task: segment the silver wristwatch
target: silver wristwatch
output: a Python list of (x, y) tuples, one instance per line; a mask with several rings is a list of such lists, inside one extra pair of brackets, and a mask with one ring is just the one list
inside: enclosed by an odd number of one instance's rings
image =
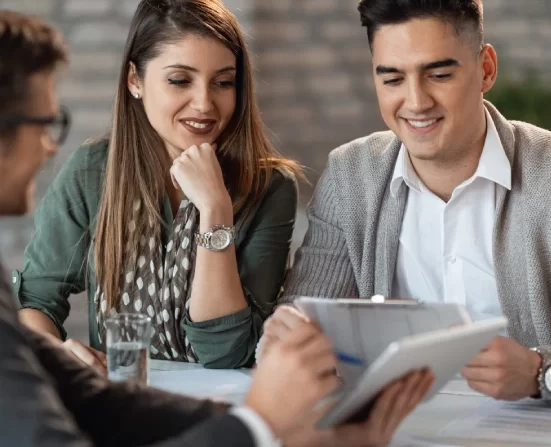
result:
[(539, 387), (541, 398), (545, 400), (551, 400), (551, 346), (543, 346), (539, 347), (531, 348), (531, 349), (539, 354), (542, 358), (542, 362), (541, 366), (539, 370), (537, 379)]
[(229, 227), (222, 225), (215, 225), (208, 232), (202, 233), (195, 233), (195, 240), (198, 246), (217, 252), (227, 249), (234, 241), (234, 237), (235, 227)]

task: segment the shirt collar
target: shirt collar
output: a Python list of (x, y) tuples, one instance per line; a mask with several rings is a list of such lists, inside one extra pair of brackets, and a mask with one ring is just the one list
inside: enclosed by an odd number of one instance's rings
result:
[(409, 187), (417, 192), (421, 191), (422, 184), (415, 171), (412, 164), (407, 150), (404, 144), (402, 144), (398, 154), (390, 187), (391, 195), (395, 198), (400, 187), (403, 181)]
[(494, 122), (488, 111), (486, 109), (487, 130), (485, 143), (484, 147), (475, 176), (476, 177), (482, 177), (492, 181), (511, 191), (512, 176), (511, 171), (511, 165), (502, 144)]
[[(486, 137), (483, 149), (476, 172), (471, 179), (467, 181), (469, 183), (477, 177), (485, 178), (510, 190), (511, 188), (511, 166), (509, 160), (506, 155), (494, 122), (488, 111), (485, 111), (487, 127)], [(418, 177), (409, 157), (406, 147), (402, 143), (396, 162), (393, 175), (390, 186), (390, 191), (394, 199), (403, 181), (410, 188), (420, 192), (424, 189), (424, 185)]]

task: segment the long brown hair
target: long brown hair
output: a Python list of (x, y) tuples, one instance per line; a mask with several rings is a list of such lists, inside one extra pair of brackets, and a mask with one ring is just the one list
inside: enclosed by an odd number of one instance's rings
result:
[[(117, 307), (120, 300), (124, 269), (136, 261), (127, 257), (146, 241), (139, 239), (153, 231), (152, 237), (159, 237), (162, 219), (159, 209), (171, 161), (162, 141), (149, 122), (141, 102), (131, 97), (126, 82), (131, 61), (135, 65), (138, 78), (143, 79), (147, 63), (159, 55), (162, 45), (180, 40), (187, 34), (216, 38), (236, 55), (236, 110), (227, 127), (217, 141), (218, 156), (233, 203), (234, 213), (245, 217), (261, 199), (270, 183), (273, 169), (279, 168), (301, 175), (301, 171), (296, 162), (283, 158), (274, 148), (266, 136), (261, 118), (254, 99), (251, 63), (242, 33), (234, 15), (218, 0), (142, 0), (133, 18), (126, 44), (114, 103), (113, 118), (103, 190), (97, 222), (94, 260), (97, 280), (107, 300), (108, 308)], [(138, 220), (130, 223), (137, 200), (141, 201)]]

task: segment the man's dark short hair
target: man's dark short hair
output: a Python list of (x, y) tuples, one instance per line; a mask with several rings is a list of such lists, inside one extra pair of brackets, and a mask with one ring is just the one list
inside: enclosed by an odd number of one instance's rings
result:
[(466, 32), (470, 32), (474, 45), (478, 51), (483, 47), (483, 15), (482, 0), (360, 0), (358, 8), (360, 13), (362, 26), (367, 28), (368, 39), (371, 50), (376, 32), (382, 27), (386, 25), (401, 24), (413, 19), (419, 19), (434, 18), (446, 21), (454, 25), (459, 36)]
[(0, 118), (4, 118), (10, 115), (23, 112), (29, 98), (28, 91), (28, 78), (34, 74), (50, 70), (55, 70), (59, 64), (68, 62), (68, 51), (61, 33), (54, 27), (37, 18), (28, 16), (17, 12), (0, 10)]

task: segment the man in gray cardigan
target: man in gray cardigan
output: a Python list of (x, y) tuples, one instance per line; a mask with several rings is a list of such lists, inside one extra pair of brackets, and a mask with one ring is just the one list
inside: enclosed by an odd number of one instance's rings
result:
[[(462, 371), (472, 388), (495, 398), (513, 400), (536, 395), (551, 399), (551, 356), (546, 346), (551, 344), (551, 148), (551, 133), (526, 123), (507, 121), (482, 95), (492, 88), (497, 76), (497, 56), (494, 49), (483, 41), (481, 0), (437, 0), (431, 1), (361, 0), (359, 9), (371, 48), (376, 91), (382, 116), (390, 130), (352, 141), (333, 151), (308, 209), (309, 227), (279, 304), (292, 303), (297, 296), (339, 297), (370, 297), (376, 293), (388, 297), (411, 297), (430, 302), (453, 302), (466, 306), (474, 321), (504, 314), (508, 319), (508, 337), (498, 337)], [(280, 307), (271, 321), (291, 325), (296, 316), (288, 307)], [(267, 329), (267, 342), (273, 334)]]

